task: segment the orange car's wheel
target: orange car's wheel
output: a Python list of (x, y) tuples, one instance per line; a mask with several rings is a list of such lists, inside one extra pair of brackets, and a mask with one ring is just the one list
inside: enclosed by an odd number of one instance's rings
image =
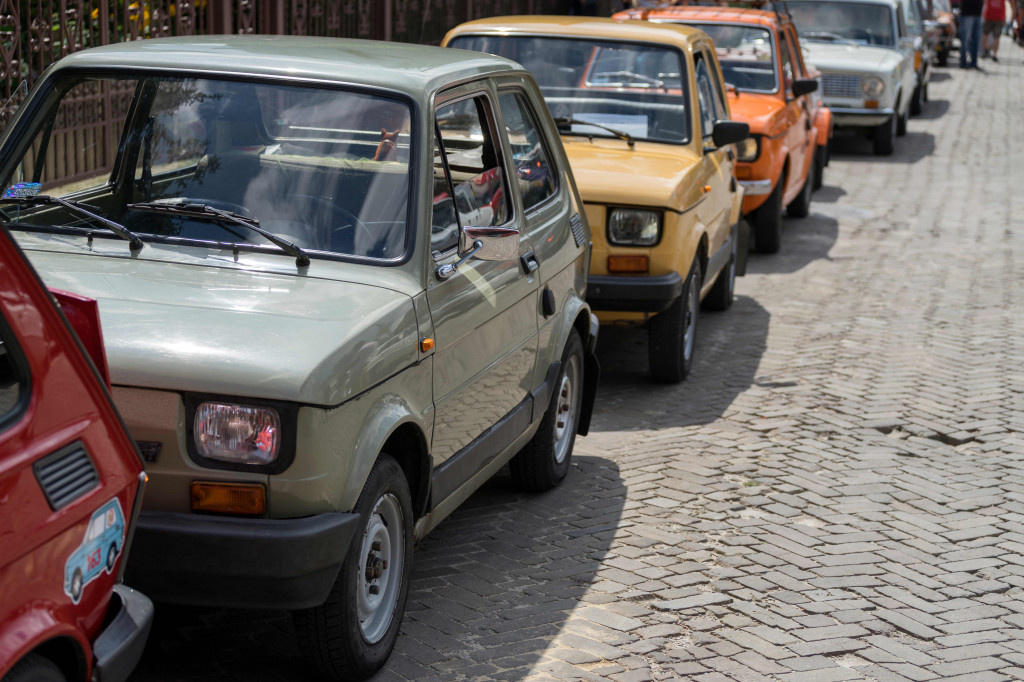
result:
[(785, 174), (783, 173), (768, 199), (753, 214), (752, 219), (754, 230), (756, 251), (763, 253), (777, 253), (781, 245), (783, 188), (785, 183)]
[(813, 191), (815, 166), (813, 160), (809, 167), (805, 181), (798, 196), (787, 206), (787, 215), (793, 217), (802, 218), (808, 216), (810, 212), (811, 196)]
[(823, 185), (824, 171), (827, 164), (828, 145), (821, 145), (816, 148), (814, 160), (814, 177), (813, 190), (819, 190)]

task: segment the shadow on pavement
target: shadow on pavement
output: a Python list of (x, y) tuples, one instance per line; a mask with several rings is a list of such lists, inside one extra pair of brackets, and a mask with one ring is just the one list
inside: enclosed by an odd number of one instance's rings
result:
[(852, 160), (857, 157), (869, 157), (873, 161), (883, 163), (896, 163), (911, 164), (917, 162), (933, 153), (935, 148), (935, 136), (931, 133), (914, 131), (914, 118), (908, 124), (909, 129), (906, 135), (897, 138), (894, 153), (890, 156), (873, 155), (872, 139), (856, 131), (837, 131), (833, 139), (833, 158), (847, 157), (842, 160)]
[[(417, 551), (408, 609), (396, 650), (386, 669), (400, 672), (401, 678), (381, 674), (380, 679), (420, 679), (440, 671), (457, 673), (460, 680), (501, 675), (501, 679), (521, 679), (527, 676), (560, 633), (601, 569), (622, 517), (627, 492), (616, 463), (599, 457), (574, 455), (570, 474), (557, 489), (540, 495), (526, 494), (508, 474), (498, 473), (423, 541)], [(437, 669), (423, 666), (433, 657), (440, 664)]]
[[(812, 195), (812, 213), (814, 203), (825, 203), (830, 204), (838, 202), (844, 196), (848, 194), (846, 190), (839, 186), (833, 185), (823, 184), (823, 186)], [(825, 178), (827, 182), (828, 175), (828, 171), (826, 170)]]
[[(505, 680), (525, 677), (561, 630), (603, 564), (622, 514), (626, 493), (617, 465), (603, 458), (577, 455), (566, 479), (558, 489), (542, 494), (524, 493), (505, 469), (497, 474), (420, 543), (415, 554), (408, 607), (394, 655), (374, 680), (422, 679), (455, 670), (467, 680), (501, 672)], [(144, 656), (130, 679), (134, 682), (250, 682), (322, 680), (299, 654), (290, 618), (286, 612), (226, 610), (159, 604)]]
[(947, 113), (950, 107), (950, 102), (947, 100), (936, 100), (932, 99), (923, 104), (922, 113), (915, 117), (919, 119), (930, 120), (938, 119)]
[[(695, 355), (691, 372), (683, 383), (672, 385), (657, 383), (648, 372), (648, 333), (645, 327), (624, 327), (602, 326), (597, 350), (602, 371), (599, 395), (591, 428), (591, 437), (600, 432), (682, 427), (713, 422), (721, 416), (739, 394), (752, 385), (758, 365), (766, 347), (769, 313), (751, 297), (739, 295), (728, 311), (716, 313), (702, 311), (699, 319)], [(747, 266), (751, 273), (752, 259)]]
[(805, 218), (784, 218), (782, 246), (779, 252), (774, 254), (749, 254), (747, 273), (752, 274), (786, 274), (796, 272), (815, 261), (829, 258), (829, 253), (838, 238), (839, 224), (836, 219), (815, 212), (815, 205), (818, 201), (818, 196), (828, 188), (824, 187), (812, 196), (811, 215)]
[[(947, 81), (952, 79), (952, 75), (945, 71), (937, 71), (933, 69), (930, 73), (929, 83), (935, 83)], [(950, 68), (948, 67), (937, 67), (940, 68)]]

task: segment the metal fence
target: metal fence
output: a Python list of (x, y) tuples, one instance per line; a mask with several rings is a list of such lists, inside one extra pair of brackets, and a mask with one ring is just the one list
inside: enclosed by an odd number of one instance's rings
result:
[(288, 34), (363, 38), (437, 44), (448, 29), (463, 21), (502, 14), (558, 14), (567, 12), (571, 0), (138, 0), (0, 0), (0, 121), (1, 132), (31, 86), (49, 65), (66, 55), (86, 48), (132, 40), (171, 36), (225, 34)]

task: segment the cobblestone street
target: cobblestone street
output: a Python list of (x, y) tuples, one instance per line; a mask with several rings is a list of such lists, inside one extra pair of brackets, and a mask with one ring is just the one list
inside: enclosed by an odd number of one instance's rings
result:
[[(1024, 680), (1024, 179), (1023, 174), (1024, 51), (1004, 39), (1000, 63), (982, 62), (984, 72), (934, 68), (924, 115), (912, 118), (892, 157), (874, 157), (867, 139), (841, 135), (807, 219), (787, 219), (779, 255), (753, 255), (730, 311), (702, 315), (694, 371), (680, 386), (662, 386), (646, 377), (646, 332), (603, 328), (599, 346), (603, 374), (591, 434), (577, 441), (573, 468), (562, 487), (542, 496), (525, 494), (502, 472), (429, 536), (416, 551), (409, 607), (395, 653), (375, 680), (741, 680)], [(147, 652), (132, 678), (135, 682), (317, 679), (299, 655), (287, 613), (207, 610), (159, 605)]]

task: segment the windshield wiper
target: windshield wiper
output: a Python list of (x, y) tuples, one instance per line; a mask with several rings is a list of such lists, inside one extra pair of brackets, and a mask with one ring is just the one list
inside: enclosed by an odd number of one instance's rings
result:
[(838, 42), (851, 45), (857, 45), (857, 43), (852, 40), (835, 33), (826, 31), (812, 31), (810, 32), (805, 32), (800, 36), (812, 40), (824, 39), (833, 42)]
[[(595, 127), (606, 131), (627, 142), (630, 148), (635, 147), (635, 139), (630, 134), (601, 124), (569, 117), (560, 117), (554, 119), (557, 126), (570, 125), (586, 125)], [(590, 133), (574, 132), (570, 129), (568, 132), (575, 135), (585, 135), (592, 138)]]
[(237, 213), (216, 208), (210, 205), (199, 202), (190, 202), (186, 199), (176, 199), (128, 204), (127, 208), (136, 210), (168, 213), (203, 218), (222, 219), (247, 228), (256, 232), (288, 254), (296, 258), (296, 267), (307, 267), (310, 263), (310, 258), (299, 246), (260, 227), (258, 219), (245, 216)]
[(140, 237), (121, 224), (95, 213), (81, 203), (47, 195), (38, 195), (29, 197), (0, 197), (0, 203), (12, 203), (24, 205), (47, 204), (55, 204), (63, 206), (80, 215), (97, 222), (107, 227), (121, 238), (129, 242), (130, 251), (135, 252), (141, 250), (145, 244)]

